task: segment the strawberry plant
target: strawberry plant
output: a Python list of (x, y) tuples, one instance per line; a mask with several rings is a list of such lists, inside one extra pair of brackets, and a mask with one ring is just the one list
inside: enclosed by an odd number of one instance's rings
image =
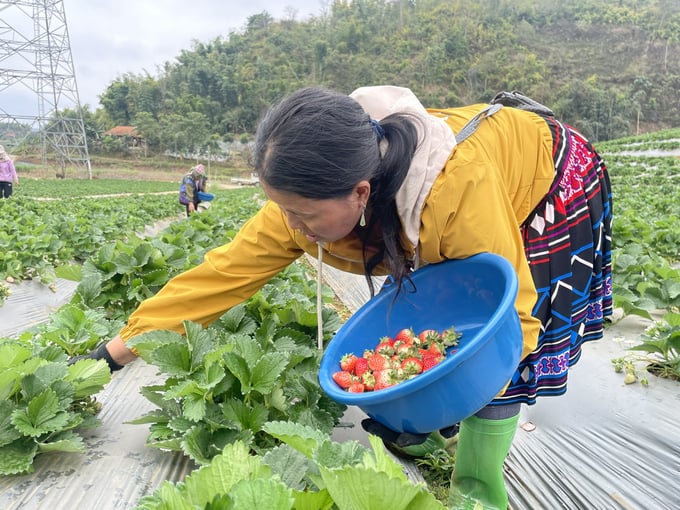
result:
[(645, 385), (647, 381), (646, 377), (639, 377), (636, 365), (643, 364), (646, 371), (661, 377), (680, 381), (680, 313), (669, 312), (664, 315), (663, 321), (657, 321), (641, 335), (641, 343), (628, 349), (634, 353), (612, 360), (617, 371), (625, 373), (626, 383), (633, 383), (639, 379)]
[(65, 352), (55, 346), (45, 347), (20, 340), (0, 339), (0, 474), (6, 475), (32, 472), (34, 458), (40, 454), (52, 452), (84, 452), (84, 445), (78, 430), (96, 425), (99, 406), (92, 396), (101, 390), (110, 379), (109, 369), (103, 361), (83, 360), (67, 367)]
[(442, 510), (446, 507), (429, 493), (425, 485), (408, 480), (401, 465), (390, 457), (379, 438), (370, 435), (370, 450), (355, 441), (340, 443), (332, 441), (327, 433), (297, 423), (279, 421), (263, 423), (263, 430), (272, 437), (276, 438), (280, 444), (263, 455), (252, 455), (247, 444), (237, 441), (224, 447), (209, 465), (203, 466), (189, 475), (184, 481), (176, 484), (165, 482), (152, 494), (141, 499), (135, 510), (148, 510), (210, 508), (256, 508), (300, 510), (365, 510), (382, 509), (403, 510)]
[[(346, 407), (331, 400), (319, 386), (317, 376), (321, 353), (315, 347), (316, 321), (314, 287), (307, 282), (299, 266), (291, 266), (247, 302), (231, 309), (214, 324), (204, 330), (197, 324), (185, 323), (185, 335), (167, 331), (150, 332), (130, 340), (129, 345), (135, 348), (144, 360), (157, 366), (166, 379), (164, 384), (142, 388), (142, 393), (159, 408), (132, 422), (151, 425), (147, 444), (153, 447), (182, 451), (199, 464), (206, 464), (229, 443), (240, 440), (255, 451), (264, 451), (276, 445), (275, 439), (262, 430), (262, 424), (272, 420), (290, 420), (330, 433), (340, 420)], [(324, 324), (326, 334), (329, 338), (339, 323), (336, 313), (326, 308)], [(265, 302), (269, 305), (265, 308), (259, 305)], [(267, 297), (276, 293), (276, 299)]]

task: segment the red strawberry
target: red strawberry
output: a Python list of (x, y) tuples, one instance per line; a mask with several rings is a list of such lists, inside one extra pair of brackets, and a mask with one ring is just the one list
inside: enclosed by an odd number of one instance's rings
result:
[(433, 354), (437, 356), (442, 356), (445, 352), (445, 347), (443, 344), (435, 342), (436, 343), (431, 343), (428, 348), (428, 351)]
[(424, 366), (423, 361), (415, 357), (409, 357), (402, 362), (401, 366), (406, 376), (418, 374), (422, 372)]
[(357, 359), (358, 359), (356, 355), (351, 353), (348, 353), (343, 356), (340, 361), (340, 366), (341, 370), (353, 373)]
[(389, 356), (395, 352), (392, 340), (388, 339), (387, 340), (383, 340), (379, 343), (375, 349), (376, 353)]
[(400, 341), (406, 343), (410, 345), (413, 344), (414, 338), (416, 338), (416, 335), (412, 328), (404, 328), (397, 333), (394, 338), (395, 342)]
[(403, 344), (402, 342), (396, 350), (397, 354), (402, 360), (406, 358), (416, 356), (418, 352), (417, 348), (413, 345)]
[(365, 387), (363, 383), (359, 382), (353, 382), (347, 389), (348, 392), (359, 393), (363, 392), (365, 391)]
[(392, 386), (397, 383), (397, 375), (395, 370), (391, 369), (387, 369), (373, 372), (376, 380), (374, 390), (383, 389)]
[(440, 340), (440, 336), (439, 332), (433, 329), (425, 329), (418, 334), (418, 338), (424, 343), (429, 343)]
[(353, 383), (353, 379), (352, 375), (348, 372), (344, 371), (337, 371), (332, 374), (333, 379), (341, 388), (346, 389)]
[(365, 374), (369, 367), (368, 366), (368, 361), (366, 358), (362, 357), (357, 359), (355, 363), (354, 370), (355, 374), (360, 377)]
[(441, 356), (437, 356), (433, 354), (427, 354), (429, 355), (424, 355), (422, 360), (423, 362), (423, 371), (426, 371), (432, 368), (441, 362), (442, 358)]
[(368, 361), (368, 367), (375, 372), (375, 371), (379, 371), (384, 370), (391, 367), (388, 358), (380, 354), (374, 354)]

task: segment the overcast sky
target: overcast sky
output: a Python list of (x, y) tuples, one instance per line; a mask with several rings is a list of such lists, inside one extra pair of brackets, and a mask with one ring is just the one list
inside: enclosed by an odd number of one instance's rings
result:
[[(293, 17), (299, 21), (322, 14), (329, 4), (328, 0), (63, 0), (81, 106), (89, 103), (91, 112), (100, 106), (98, 98), (112, 81), (126, 73), (158, 75), (158, 70), (165, 62), (173, 60), (184, 49), (191, 50), (193, 40), (208, 42), (219, 36), (228, 36), (230, 32), (242, 30), (250, 16), (266, 11), (275, 19), (286, 19)], [(25, 90), (3, 92), (0, 98), (0, 109), (16, 110), (18, 103), (32, 100), (31, 92)], [(3, 67), (12, 67), (7, 61)]]
[(294, 12), (296, 20), (302, 21), (312, 15), (318, 16), (324, 7), (321, 0), (64, 0), (73, 58), (81, 103), (89, 103), (92, 110), (98, 106), (98, 97), (113, 80), (127, 72), (148, 73), (155, 76), (164, 63), (174, 59), (182, 49), (191, 49), (193, 40), (206, 42), (242, 29), (246, 24), (248, 17), (266, 10), (275, 19), (289, 18)]

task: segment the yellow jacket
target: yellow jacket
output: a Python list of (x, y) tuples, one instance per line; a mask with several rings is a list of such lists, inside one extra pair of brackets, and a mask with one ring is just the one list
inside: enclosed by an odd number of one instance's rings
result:
[[(405, 229), (401, 242), (411, 250), (418, 266), (450, 259), (463, 258), (482, 252), (496, 253), (508, 259), (516, 268), (519, 279), (519, 291), (516, 303), (524, 334), (524, 356), (535, 348), (541, 323), (530, 315), (537, 297), (525, 256), (519, 226), (548, 191), (554, 175), (551, 134), (544, 120), (533, 114), (506, 107), (483, 121), (477, 131), (459, 146), (455, 145), (454, 134), (485, 105), (475, 105), (470, 107), (421, 111), (433, 133), (444, 124), (447, 133), (440, 132), (438, 147), (422, 144), (419, 150), (425, 158), (416, 157), (396, 203)], [(208, 325), (230, 308), (250, 297), (280, 271), (306, 252), (317, 257), (317, 245), (290, 228), (277, 205), (268, 201), (259, 212), (246, 223), (231, 242), (208, 252), (202, 264), (172, 279), (155, 296), (144, 301), (130, 317), (120, 335), (125, 340), (150, 330), (167, 329), (183, 333), (182, 320), (188, 320)], [(363, 275), (360, 243), (356, 237), (349, 236), (342, 240), (324, 245), (323, 262), (342, 270)], [(385, 87), (362, 88), (359, 101), (373, 118), (380, 118), (378, 110), (372, 112), (370, 97), (385, 98)], [(408, 96), (407, 100), (416, 100), (408, 90), (392, 87), (387, 91)], [(378, 267), (375, 274), (384, 274), (384, 267)]]

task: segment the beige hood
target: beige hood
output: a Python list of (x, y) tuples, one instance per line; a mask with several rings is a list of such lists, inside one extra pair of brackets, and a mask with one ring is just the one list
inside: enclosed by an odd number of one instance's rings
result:
[(436, 178), (443, 168), (456, 145), (456, 138), (444, 119), (430, 115), (410, 89), (396, 86), (370, 86), (357, 89), (349, 95), (357, 101), (372, 118), (379, 120), (393, 113), (407, 113), (418, 118), (419, 144), (411, 164), (407, 177), (398, 192), (396, 199), (398, 211), (406, 236), (416, 249), (418, 245), (421, 212), (428, 194)]

